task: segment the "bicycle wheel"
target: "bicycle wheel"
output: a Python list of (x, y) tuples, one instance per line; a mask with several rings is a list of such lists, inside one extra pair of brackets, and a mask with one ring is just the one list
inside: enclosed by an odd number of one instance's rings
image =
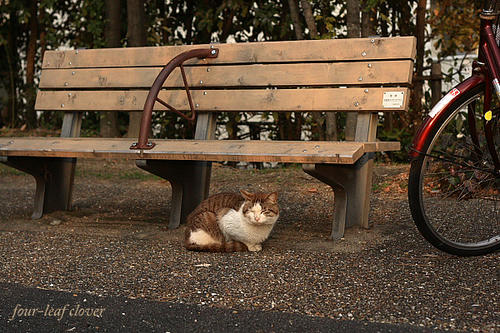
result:
[(484, 85), (478, 85), (458, 98), (434, 127), (420, 155), (411, 162), (408, 191), (410, 208), (414, 220), (421, 234), (432, 244), (439, 249), (452, 254), (465, 256), (486, 254), (498, 250), (500, 246), (500, 178), (494, 167), (492, 155), (488, 150), (485, 132), (487, 118), (493, 131), (493, 143), (498, 154), (500, 145), (499, 114), (499, 103), (495, 96), (492, 102), (491, 111), (486, 117), (484, 107)]

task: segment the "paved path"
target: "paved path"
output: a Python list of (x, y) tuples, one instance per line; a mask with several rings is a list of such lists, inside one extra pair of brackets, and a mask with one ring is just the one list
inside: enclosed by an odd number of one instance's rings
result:
[(0, 283), (0, 332), (53, 332), (58, 331), (77, 332), (88, 331), (141, 332), (290, 332), (431, 332), (431, 330), (402, 325), (396, 325), (355, 321), (337, 320), (271, 311), (239, 311), (166, 302), (158, 302), (118, 297), (99, 297), (86, 294), (78, 294), (29, 288), (14, 284)]

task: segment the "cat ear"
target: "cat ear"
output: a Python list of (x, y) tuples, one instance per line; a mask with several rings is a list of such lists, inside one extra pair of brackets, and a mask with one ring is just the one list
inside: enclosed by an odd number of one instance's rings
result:
[(250, 192), (244, 190), (240, 190), (241, 195), (242, 195), (245, 200), (249, 201), (253, 200), (254, 196), (254, 194)]
[(273, 192), (271, 193), (267, 196), (266, 201), (268, 201), (275, 204), (276, 202), (277, 204), (278, 194), (277, 192)]

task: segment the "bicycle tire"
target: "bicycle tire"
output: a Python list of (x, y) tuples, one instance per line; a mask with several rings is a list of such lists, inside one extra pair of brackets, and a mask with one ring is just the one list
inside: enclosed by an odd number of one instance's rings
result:
[[(478, 130), (471, 130), (468, 124), (460, 128), (459, 123), (464, 121), (464, 111), (474, 108), (474, 126), (481, 112), (481, 101), (484, 97), (484, 84), (480, 84), (460, 95), (438, 120), (427, 139), (419, 156), (412, 160), (410, 170), (408, 188), (408, 196), (411, 214), (418, 229), (425, 239), (437, 248), (448, 253), (461, 256), (483, 255), (500, 249), (500, 195), (498, 175), (487, 173), (494, 163), (488, 160), (488, 150), (483, 147), (476, 147), (473, 136)], [(494, 127), (495, 131), (494, 141), (497, 152), (499, 143), (499, 115), (496, 111)], [(471, 235), (466, 235), (456, 229), (463, 226), (465, 230), (470, 230)], [(476, 211), (476, 216), (466, 216), (468, 209)], [(481, 148), (481, 158), (477, 152)], [(464, 128), (471, 133), (465, 133)], [(467, 146), (471, 141), (473, 146)], [(484, 234), (484, 239), (478, 236)], [(469, 123), (469, 117), (465, 121)]]

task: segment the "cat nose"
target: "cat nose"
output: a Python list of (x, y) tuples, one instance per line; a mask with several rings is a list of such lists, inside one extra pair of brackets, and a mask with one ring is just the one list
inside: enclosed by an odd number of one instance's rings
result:
[(259, 221), (260, 217), (256, 216), (255, 219), (257, 222)]

